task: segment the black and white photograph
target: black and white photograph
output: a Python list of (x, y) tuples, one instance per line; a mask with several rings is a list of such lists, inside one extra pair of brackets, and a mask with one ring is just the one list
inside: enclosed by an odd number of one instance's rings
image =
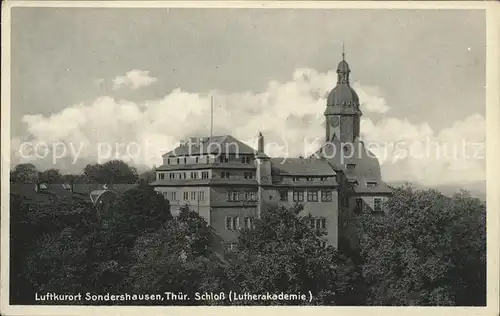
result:
[(500, 141), (498, 91), (498, 59), (498, 30), (491, 30), (491, 11), (500, 9), (495, 3), (434, 2), (440, 8), (401, 2), (391, 9), (391, 3), (315, 2), (154, 2), (118, 1), (24, 2), (6, 1), (2, 11), (2, 75), (2, 128), (2, 315), (21, 315), (22, 307), (30, 306), (30, 314), (59, 315), (61, 305), (71, 315), (110, 313), (157, 311), (168, 313), (170, 309), (210, 306), (229, 307), (240, 313), (256, 313), (252, 308), (286, 306), (298, 313), (319, 313), (307, 306), (341, 307), (474, 307), (473, 315), (498, 315), (498, 196)]

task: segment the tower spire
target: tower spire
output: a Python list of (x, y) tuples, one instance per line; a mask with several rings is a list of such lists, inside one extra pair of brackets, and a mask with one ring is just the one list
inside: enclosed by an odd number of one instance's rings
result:
[(342, 60), (345, 61), (345, 52), (344, 41), (342, 41)]

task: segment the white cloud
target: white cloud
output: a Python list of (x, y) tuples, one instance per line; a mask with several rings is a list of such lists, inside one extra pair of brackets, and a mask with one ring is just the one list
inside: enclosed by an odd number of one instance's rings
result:
[(118, 76), (113, 79), (113, 90), (117, 90), (124, 86), (134, 90), (137, 89), (148, 86), (156, 82), (157, 78), (149, 76), (149, 71), (139, 70), (130, 70), (123, 76)]
[[(210, 130), (210, 98), (209, 93), (189, 93), (176, 88), (161, 99), (149, 100), (138, 103), (115, 99), (108, 96), (97, 97), (92, 103), (74, 105), (48, 117), (37, 115), (27, 115), (22, 119), (27, 125), (28, 136), (36, 142), (85, 144), (78, 161), (95, 162), (99, 153), (102, 160), (132, 156), (135, 164), (161, 165), (161, 155), (175, 146), (179, 140), (189, 136), (208, 135)], [(363, 117), (361, 126), (363, 139), (367, 143), (378, 147), (373, 150), (380, 159), (383, 175), (387, 181), (403, 180), (416, 181), (430, 185), (467, 182), (485, 179), (484, 159), (472, 156), (474, 149), (470, 147), (453, 156), (444, 154), (446, 149), (458, 147), (464, 140), (484, 145), (485, 135), (485, 119), (477, 113), (439, 131), (432, 130), (427, 123), (415, 123), (410, 120), (390, 117), (390, 109), (378, 88), (355, 83), (355, 88), (362, 102)], [(265, 90), (257, 93), (250, 92), (230, 93), (215, 90), (210, 92), (215, 97), (214, 116), (214, 134), (229, 134), (254, 146), (259, 130), (264, 135), (269, 155), (281, 156), (287, 153), (291, 156), (305, 155), (320, 144), (324, 137), (323, 118), (327, 94), (336, 83), (335, 72), (319, 73), (312, 69), (297, 69), (289, 81), (282, 83), (271, 81)], [(140, 82), (129, 78), (143, 78), (135, 73), (117, 82), (132, 87), (138, 87)], [(374, 122), (369, 113), (385, 114), (381, 120)], [(19, 146), (19, 140), (13, 140), (12, 146)]]

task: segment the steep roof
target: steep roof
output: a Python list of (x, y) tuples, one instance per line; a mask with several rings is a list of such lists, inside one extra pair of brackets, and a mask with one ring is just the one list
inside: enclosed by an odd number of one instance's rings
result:
[(186, 156), (196, 155), (219, 154), (223, 153), (226, 154), (257, 154), (256, 150), (240, 141), (230, 135), (225, 135), (221, 136), (216, 136), (200, 138), (199, 143), (195, 142), (187, 142), (179, 146), (173, 150), (163, 155), (163, 157), (169, 157)]
[(271, 162), (273, 167), (273, 174), (285, 175), (294, 176), (333, 176), (337, 174), (332, 167), (326, 161), (317, 159), (309, 158), (271, 158)]
[[(356, 140), (351, 147), (345, 150), (338, 138), (334, 138), (331, 142), (325, 143), (316, 153), (311, 156), (317, 159), (323, 159), (329, 162), (335, 170), (344, 172), (349, 180), (353, 181), (357, 181), (357, 185), (353, 186), (354, 191), (359, 194), (370, 193), (375, 193), (388, 194), (393, 191), (382, 181), (380, 165), (377, 158), (371, 151), (367, 149), (362, 141)], [(371, 181), (376, 182), (375, 187), (366, 183)], [(352, 169), (347, 166), (354, 165)]]

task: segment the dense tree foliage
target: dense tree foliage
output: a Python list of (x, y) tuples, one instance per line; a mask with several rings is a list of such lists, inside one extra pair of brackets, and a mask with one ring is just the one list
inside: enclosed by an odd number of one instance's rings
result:
[(20, 164), (15, 167), (10, 173), (10, 177), (11, 183), (34, 183), (37, 179), (38, 181), (38, 171), (36, 167), (32, 164), (30, 163), (23, 163), (25, 164)]
[(98, 183), (136, 183), (139, 178), (136, 168), (130, 166), (124, 162), (119, 160), (112, 160), (103, 164), (90, 164), (85, 167), (83, 172), (86, 177), (91, 181)]
[[(221, 240), (203, 218), (185, 207), (175, 219), (171, 216), (169, 203), (143, 181), (128, 191), (118, 195), (104, 214), (98, 216), (91, 202), (80, 196), (59, 196), (47, 193), (28, 196), (14, 190), (10, 196), (10, 275), (11, 304), (34, 304), (34, 292), (75, 293), (81, 292), (140, 293), (184, 292), (192, 297), (194, 292), (283, 293), (312, 293), (313, 301), (244, 301), (238, 302), (202, 300), (152, 302), (166, 305), (223, 304), (400, 305), (484, 305), (486, 295), (486, 210), (484, 202), (471, 197), (465, 191), (448, 198), (434, 190), (417, 190), (408, 186), (394, 189), (394, 194), (387, 203), (386, 216), (373, 216), (368, 208), (356, 217), (360, 253), (341, 254), (333, 247), (322, 244), (322, 232), (309, 228), (310, 218), (299, 215), (301, 207), (267, 209), (253, 224), (254, 228), (241, 230), (237, 242), (237, 251), (225, 252)], [(83, 175), (61, 175), (57, 169), (39, 173), (33, 165), (20, 165), (12, 171), (18, 182), (26, 183), (39, 176), (47, 182), (92, 180), (102, 183), (117, 183), (138, 178), (136, 172), (123, 162), (88, 166)], [(125, 178), (118, 177), (119, 170), (125, 170)], [(146, 302), (120, 302), (135, 305)]]
[[(241, 293), (307, 293), (311, 292), (314, 298), (312, 302), (306, 301), (270, 301), (265, 303), (278, 305), (289, 304), (340, 305), (349, 303), (349, 296), (353, 294), (356, 275), (352, 262), (340, 254), (334, 247), (324, 245), (321, 239), (323, 233), (309, 229), (310, 217), (299, 217), (300, 207), (296, 207), (289, 209), (281, 207), (276, 209), (272, 209), (264, 213), (260, 220), (256, 221), (254, 229), (247, 229), (242, 232), (238, 241), (238, 249), (228, 270), (234, 290)], [(263, 304), (258, 301), (249, 304)]]
[(372, 217), (367, 209), (360, 217), (359, 226), (361, 240), (360, 245), (363, 261), (363, 274), (369, 288), (368, 304), (373, 305), (484, 305), (486, 294), (486, 214), (485, 203), (464, 193), (457, 194), (451, 198), (433, 190), (421, 191), (407, 186), (395, 190), (394, 195), (387, 203), (388, 213), (385, 217)]
[[(228, 282), (224, 272), (224, 263), (221, 257), (213, 250), (218, 242), (216, 235), (203, 218), (188, 209), (182, 209), (179, 215), (176, 219), (168, 221), (166, 225), (158, 230), (144, 233), (137, 240), (133, 250), (134, 262), (130, 270), (129, 281), (132, 289), (139, 291), (160, 293), (169, 292), (183, 292), (194, 298), (194, 292), (218, 292), (228, 290)], [(215, 302), (188, 300), (184, 301), (169, 301), (163, 304), (186, 305), (210, 304)]]

